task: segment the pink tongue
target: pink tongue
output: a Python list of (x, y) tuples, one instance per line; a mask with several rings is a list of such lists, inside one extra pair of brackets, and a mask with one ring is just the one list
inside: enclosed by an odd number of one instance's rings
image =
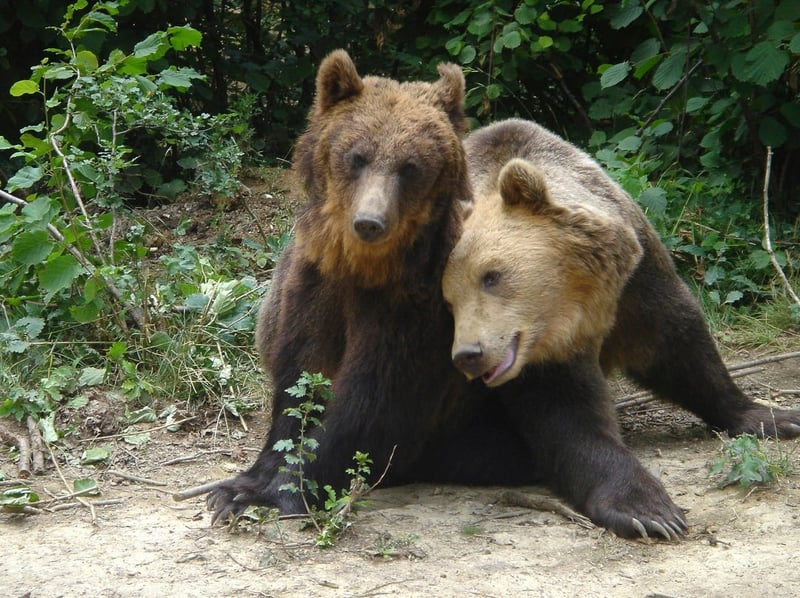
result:
[(491, 370), (482, 375), (482, 379), (485, 384), (488, 384), (507, 371), (514, 363), (516, 355), (516, 339), (509, 344), (506, 356), (501, 363)]

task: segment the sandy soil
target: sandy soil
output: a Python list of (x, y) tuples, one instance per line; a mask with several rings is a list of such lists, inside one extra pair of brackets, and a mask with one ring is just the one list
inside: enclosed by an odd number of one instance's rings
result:
[[(112, 463), (101, 468), (76, 465), (78, 455), (92, 444), (73, 442), (59, 459), (65, 480), (94, 476), (104, 499), (120, 499), (119, 504), (95, 507), (95, 521), (86, 507), (36, 515), (0, 514), (0, 595), (13, 597), (118, 596), (462, 596), (794, 596), (800, 583), (800, 476), (787, 476), (777, 485), (747, 492), (734, 487), (719, 489), (708, 475), (709, 465), (718, 458), (721, 441), (688, 414), (651, 403), (637, 412), (627, 410), (621, 414), (627, 441), (646, 465), (658, 473), (677, 503), (688, 511), (689, 535), (678, 543), (621, 540), (599, 528), (588, 528), (555, 513), (500, 503), (506, 489), (420, 485), (375, 490), (371, 506), (357, 515), (352, 527), (333, 549), (315, 549), (311, 532), (300, 531), (297, 521), (244, 526), (234, 533), (211, 525), (202, 497), (175, 503), (172, 492), (231, 475), (253, 460), (266, 432), (265, 413), (250, 419), (247, 433), (233, 420), (225, 436), (215, 423), (186, 432), (153, 431), (150, 443), (137, 449), (120, 441), (96, 441), (113, 449)], [(753, 396), (765, 398), (775, 391), (800, 388), (798, 359), (772, 364), (741, 382)], [(27, 481), (43, 498), (66, 493), (60, 477), (53, 470)], [(800, 469), (795, 442), (770, 443), (770, 450), (789, 452)], [(5, 448), (0, 453), (0, 468), (8, 477), (16, 474)], [(164, 483), (163, 487), (123, 479), (112, 470)], [(775, 399), (783, 406), (800, 407), (799, 395), (786, 394)], [(524, 495), (541, 496), (540, 488), (523, 488)], [(165, 464), (182, 456), (182, 463)]]

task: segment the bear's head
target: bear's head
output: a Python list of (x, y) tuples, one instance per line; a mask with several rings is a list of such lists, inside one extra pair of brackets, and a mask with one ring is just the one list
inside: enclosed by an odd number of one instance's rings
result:
[(486, 194), (476, 198), (473, 211), (464, 224), (463, 234), (451, 254), (443, 278), (443, 293), (454, 315), (455, 329), (452, 357), (457, 367), (469, 378), (480, 378), (489, 386), (500, 385), (518, 376), (527, 364), (564, 361), (577, 354), (599, 350), (601, 342), (613, 326), (618, 300), (625, 283), (641, 257), (642, 249), (632, 228), (589, 207), (567, 206), (554, 201), (545, 176), (537, 166), (516, 157), (503, 166), (496, 182)]
[(470, 195), (461, 137), (467, 125), (463, 107), (465, 81), (461, 70), (453, 64), (440, 64), (438, 81), (401, 83), (384, 77), (360, 77), (348, 53), (338, 49), (323, 60), (317, 74), (315, 99), (306, 133), (298, 140), (294, 158), (295, 168), (310, 199), (308, 208), (297, 224), (297, 247), (306, 259), (315, 263), (325, 276), (346, 277), (369, 289), (398, 283), (415, 246), (441, 233), (454, 216), (454, 202)]

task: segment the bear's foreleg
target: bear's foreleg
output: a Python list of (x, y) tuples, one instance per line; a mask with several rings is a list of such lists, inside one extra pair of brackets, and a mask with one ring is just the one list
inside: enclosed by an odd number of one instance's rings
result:
[(701, 309), (687, 287), (674, 271), (665, 250), (649, 248), (649, 253), (641, 263), (628, 283), (620, 301), (615, 327), (602, 346), (601, 359), (605, 369), (619, 367), (639, 383), (659, 395), (695, 413), (713, 428), (734, 435), (745, 433), (792, 438), (800, 435), (800, 411), (773, 409), (754, 402), (741, 391), (731, 377), (706, 326)]
[(606, 527), (622, 537), (661, 536), (668, 540), (676, 539), (686, 532), (687, 527), (682, 510), (674, 504), (661, 483), (646, 470), (621, 440), (602, 372), (594, 357), (588, 356), (567, 363), (528, 367), (520, 378), (502, 387), (503, 401), (512, 423), (526, 437), (531, 449), (533, 468), (544, 483), (597, 524)]

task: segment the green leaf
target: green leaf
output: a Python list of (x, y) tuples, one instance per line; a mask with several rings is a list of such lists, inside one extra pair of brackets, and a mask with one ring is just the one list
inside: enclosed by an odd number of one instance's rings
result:
[(759, 139), (765, 146), (778, 147), (782, 146), (788, 140), (788, 132), (785, 126), (775, 118), (771, 116), (764, 117), (759, 126)]
[(25, 223), (29, 225), (33, 224), (35, 225), (40, 224), (44, 226), (49, 223), (52, 217), (57, 210), (50, 197), (43, 195), (37, 197), (32, 201), (27, 203), (22, 209), (23, 218)]
[(646, 211), (656, 217), (663, 217), (666, 212), (667, 201), (666, 196), (666, 191), (659, 187), (647, 187), (639, 196), (639, 202)]
[(83, 323), (89, 323), (96, 320), (100, 311), (101, 304), (94, 301), (90, 301), (83, 305), (76, 305), (70, 306), (69, 310), (70, 314), (76, 322)]
[(96, 386), (102, 384), (105, 378), (106, 372), (105, 368), (86, 367), (82, 371), (78, 380), (78, 386), (82, 387), (89, 386)]
[(24, 189), (29, 188), (42, 179), (43, 173), (41, 168), (30, 166), (25, 166), (16, 172), (8, 181), (8, 186), (11, 191), (18, 189)]
[(699, 110), (705, 106), (708, 102), (708, 98), (702, 97), (692, 97), (687, 100), (686, 107), (686, 112), (689, 113)]
[(505, 48), (514, 49), (520, 46), (522, 39), (520, 33), (517, 31), (511, 31), (501, 36), (502, 43)]
[(19, 319), (15, 322), (14, 327), (19, 330), (24, 330), (25, 335), (30, 339), (36, 339), (44, 328), (44, 322), (43, 318), (26, 316)]
[(97, 483), (93, 478), (81, 478), (73, 481), (73, 491), (85, 495), (98, 496), (100, 493)]
[(685, 69), (687, 55), (686, 51), (676, 51), (667, 56), (659, 65), (654, 74), (652, 79), (652, 83), (656, 89), (661, 90), (667, 89), (673, 87), (681, 78)]
[(10, 95), (17, 97), (28, 94), (33, 94), (39, 92), (39, 87), (37, 83), (31, 80), (20, 80), (13, 84), (10, 89)]
[(176, 51), (182, 51), (189, 47), (199, 47), (201, 44), (202, 36), (201, 32), (187, 25), (171, 27), (166, 31), (171, 45)]
[(109, 460), (110, 456), (110, 450), (106, 447), (96, 447), (85, 450), (82, 455), (81, 460), (81, 464), (92, 464), (105, 462)]
[(732, 70), (735, 77), (741, 81), (755, 83), (762, 86), (778, 79), (783, 73), (789, 61), (789, 54), (776, 47), (773, 42), (765, 41), (756, 44), (743, 58), (739, 55), (732, 62)]
[(610, 24), (613, 29), (621, 29), (628, 26), (642, 14), (644, 10), (641, 4), (631, 2), (624, 6), (617, 6), (612, 12), (610, 20)]
[(800, 54), (800, 33), (796, 33), (792, 38), (789, 44), (789, 49), (792, 53), (796, 54)]
[(53, 249), (54, 245), (50, 240), (48, 233), (43, 230), (37, 230), (35, 231), (24, 231), (18, 234), (13, 243), (10, 253), (11, 258), (18, 263), (28, 265), (38, 264), (44, 261)]
[(86, 50), (81, 50), (76, 53), (75, 62), (83, 75), (94, 72), (98, 67), (98, 61), (97, 57), (93, 52)]
[(184, 67), (179, 68), (171, 67), (161, 72), (156, 82), (160, 86), (174, 87), (180, 89), (188, 89), (192, 84), (192, 79), (201, 79), (205, 78), (193, 69)]
[(280, 452), (288, 452), (294, 450), (294, 442), (290, 439), (283, 439), (277, 441), (273, 446), (273, 450)]
[(777, 20), (770, 25), (767, 31), (766, 38), (771, 41), (781, 41), (790, 38), (795, 31), (795, 26), (791, 21), (785, 20)]
[(57, 442), (59, 438), (54, 426), (55, 412), (50, 412), (47, 416), (40, 419), (38, 423), (44, 440), (50, 444)]
[(465, 45), (459, 54), (458, 59), (461, 64), (468, 64), (472, 62), (475, 58), (477, 54), (475, 47), (471, 45)]
[(523, 3), (514, 11), (514, 17), (517, 23), (521, 25), (529, 25), (535, 22), (538, 15), (537, 9), (533, 6)]
[(128, 424), (147, 423), (152, 423), (157, 421), (157, 415), (154, 409), (148, 405), (137, 410), (126, 413), (126, 420)]
[(655, 38), (649, 38), (638, 45), (631, 55), (631, 62), (637, 65), (646, 60), (648, 60), (659, 54), (660, 48), (660, 42)]
[(20, 486), (4, 490), (0, 495), (0, 506), (5, 509), (14, 510), (30, 504), (38, 503), (39, 499), (38, 495), (32, 491), (28, 486)]
[(40, 286), (51, 296), (63, 289), (68, 288), (72, 283), (81, 273), (83, 269), (72, 254), (65, 254), (48, 261), (44, 267), (39, 271), (38, 275)]
[(641, 147), (641, 138), (635, 135), (631, 135), (621, 140), (618, 145), (619, 150), (623, 151), (627, 151), (631, 152), (636, 151)]
[(123, 441), (134, 446), (140, 446), (145, 444), (149, 441), (151, 436), (149, 432), (144, 432), (140, 433), (131, 433), (123, 435)]
[(603, 72), (600, 78), (600, 83), (602, 88), (608, 88), (618, 84), (625, 79), (630, 71), (631, 67), (629, 61), (624, 62), (608, 66)]
[(163, 57), (166, 53), (169, 47), (166, 32), (160, 31), (150, 35), (146, 38), (134, 46), (133, 55), (136, 58), (146, 58), (151, 61)]
[(726, 304), (733, 304), (742, 299), (743, 297), (743, 292), (736, 290), (728, 292), (723, 303)]
[(107, 357), (113, 361), (118, 361), (122, 359), (125, 355), (127, 351), (127, 343), (123, 341), (116, 341), (112, 343), (107, 351)]

